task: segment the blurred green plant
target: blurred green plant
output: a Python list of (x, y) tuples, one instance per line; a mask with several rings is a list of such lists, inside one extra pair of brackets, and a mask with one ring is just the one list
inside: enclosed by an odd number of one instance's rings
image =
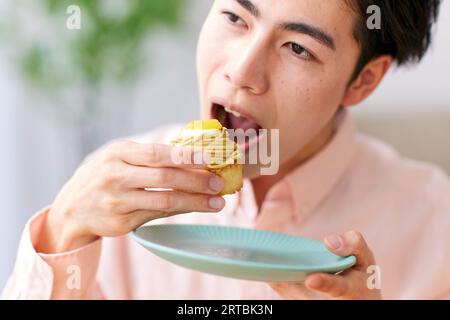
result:
[[(69, 125), (75, 130), (80, 158), (106, 140), (110, 140), (112, 134), (129, 134), (123, 131), (130, 117), (130, 104), (127, 99), (113, 112), (111, 104), (104, 108), (101, 104), (101, 96), (106, 86), (110, 90), (127, 93), (147, 65), (151, 63), (147, 46), (152, 35), (163, 29), (178, 29), (182, 24), (182, 14), (188, 1), (184, 0), (19, 0), (10, 6), (17, 9), (8, 32), (11, 42), (15, 47), (15, 57), (18, 67), (31, 89), (46, 100), (44, 104), (51, 107), (51, 114), (58, 117), (58, 123), (64, 126)], [(71, 15), (67, 9), (74, 5), (80, 7), (81, 26), (79, 30), (70, 30), (66, 24)], [(99, 121), (107, 122), (109, 116), (120, 122), (109, 126), (115, 128), (114, 133), (106, 132)]]
[[(145, 40), (153, 32), (162, 26), (173, 27), (178, 26), (185, 1), (180, 0), (40, 0), (49, 17), (54, 19), (53, 26), (57, 25), (61, 32), (58, 37), (58, 46), (53, 46), (42, 39), (36, 39), (23, 54), (20, 59), (20, 64), (23, 74), (37, 86), (54, 90), (67, 86), (74, 82), (84, 82), (90, 85), (95, 85), (102, 81), (116, 81), (120, 82), (130, 80), (137, 76), (142, 65), (145, 61), (141, 50)], [(80, 6), (82, 26), (80, 30), (67, 30), (65, 20), (69, 17), (65, 9), (71, 5)], [(115, 9), (108, 9), (112, 4)]]

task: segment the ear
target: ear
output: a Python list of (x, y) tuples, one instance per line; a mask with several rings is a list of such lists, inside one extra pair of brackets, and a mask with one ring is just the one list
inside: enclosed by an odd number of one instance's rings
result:
[(369, 62), (363, 69), (355, 80), (348, 86), (342, 102), (342, 107), (350, 107), (360, 103), (373, 93), (380, 83), (393, 63), (393, 57), (389, 55), (382, 55)]

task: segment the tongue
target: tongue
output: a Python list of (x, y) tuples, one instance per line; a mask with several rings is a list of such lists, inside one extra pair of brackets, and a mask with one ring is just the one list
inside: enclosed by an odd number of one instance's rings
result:
[(260, 127), (257, 123), (247, 118), (243, 117), (237, 117), (232, 114), (228, 114), (229, 120), (230, 123), (233, 129), (241, 129), (245, 131), (251, 129), (257, 130), (261, 128)]

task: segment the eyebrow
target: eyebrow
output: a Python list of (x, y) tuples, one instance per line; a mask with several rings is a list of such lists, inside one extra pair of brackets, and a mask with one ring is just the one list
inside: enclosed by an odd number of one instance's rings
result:
[(234, 0), (237, 2), (245, 9), (251, 13), (254, 17), (258, 17), (260, 16), (260, 12), (258, 8), (249, 0)]
[(328, 47), (333, 50), (335, 50), (335, 42), (332, 37), (327, 33), (319, 28), (303, 23), (281, 23), (281, 28), (285, 30), (305, 34), (315, 39)]
[[(326, 32), (319, 28), (305, 23), (297, 23), (290, 22), (286, 23), (282, 23), (280, 26), (282, 30), (291, 31), (307, 35), (311, 37), (333, 50), (335, 50), (335, 42), (332, 36)], [(256, 18), (260, 17), (260, 12), (256, 5), (249, 0), (234, 0)]]

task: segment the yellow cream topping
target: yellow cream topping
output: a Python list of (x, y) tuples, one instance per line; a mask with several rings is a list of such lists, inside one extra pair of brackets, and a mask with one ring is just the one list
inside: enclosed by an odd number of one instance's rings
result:
[(185, 129), (198, 130), (220, 130), (222, 129), (222, 125), (219, 121), (215, 119), (210, 119), (212, 120), (199, 120), (190, 122), (185, 128)]
[(236, 164), (240, 156), (236, 143), (230, 139), (229, 134), (226, 128), (224, 128), (218, 120), (212, 119), (214, 120), (202, 120), (190, 122), (181, 132), (177, 138), (171, 141), (172, 145), (179, 146), (185, 146), (200, 147), (206, 151), (210, 157), (211, 161), (207, 168), (214, 169), (219, 169), (229, 165)]

